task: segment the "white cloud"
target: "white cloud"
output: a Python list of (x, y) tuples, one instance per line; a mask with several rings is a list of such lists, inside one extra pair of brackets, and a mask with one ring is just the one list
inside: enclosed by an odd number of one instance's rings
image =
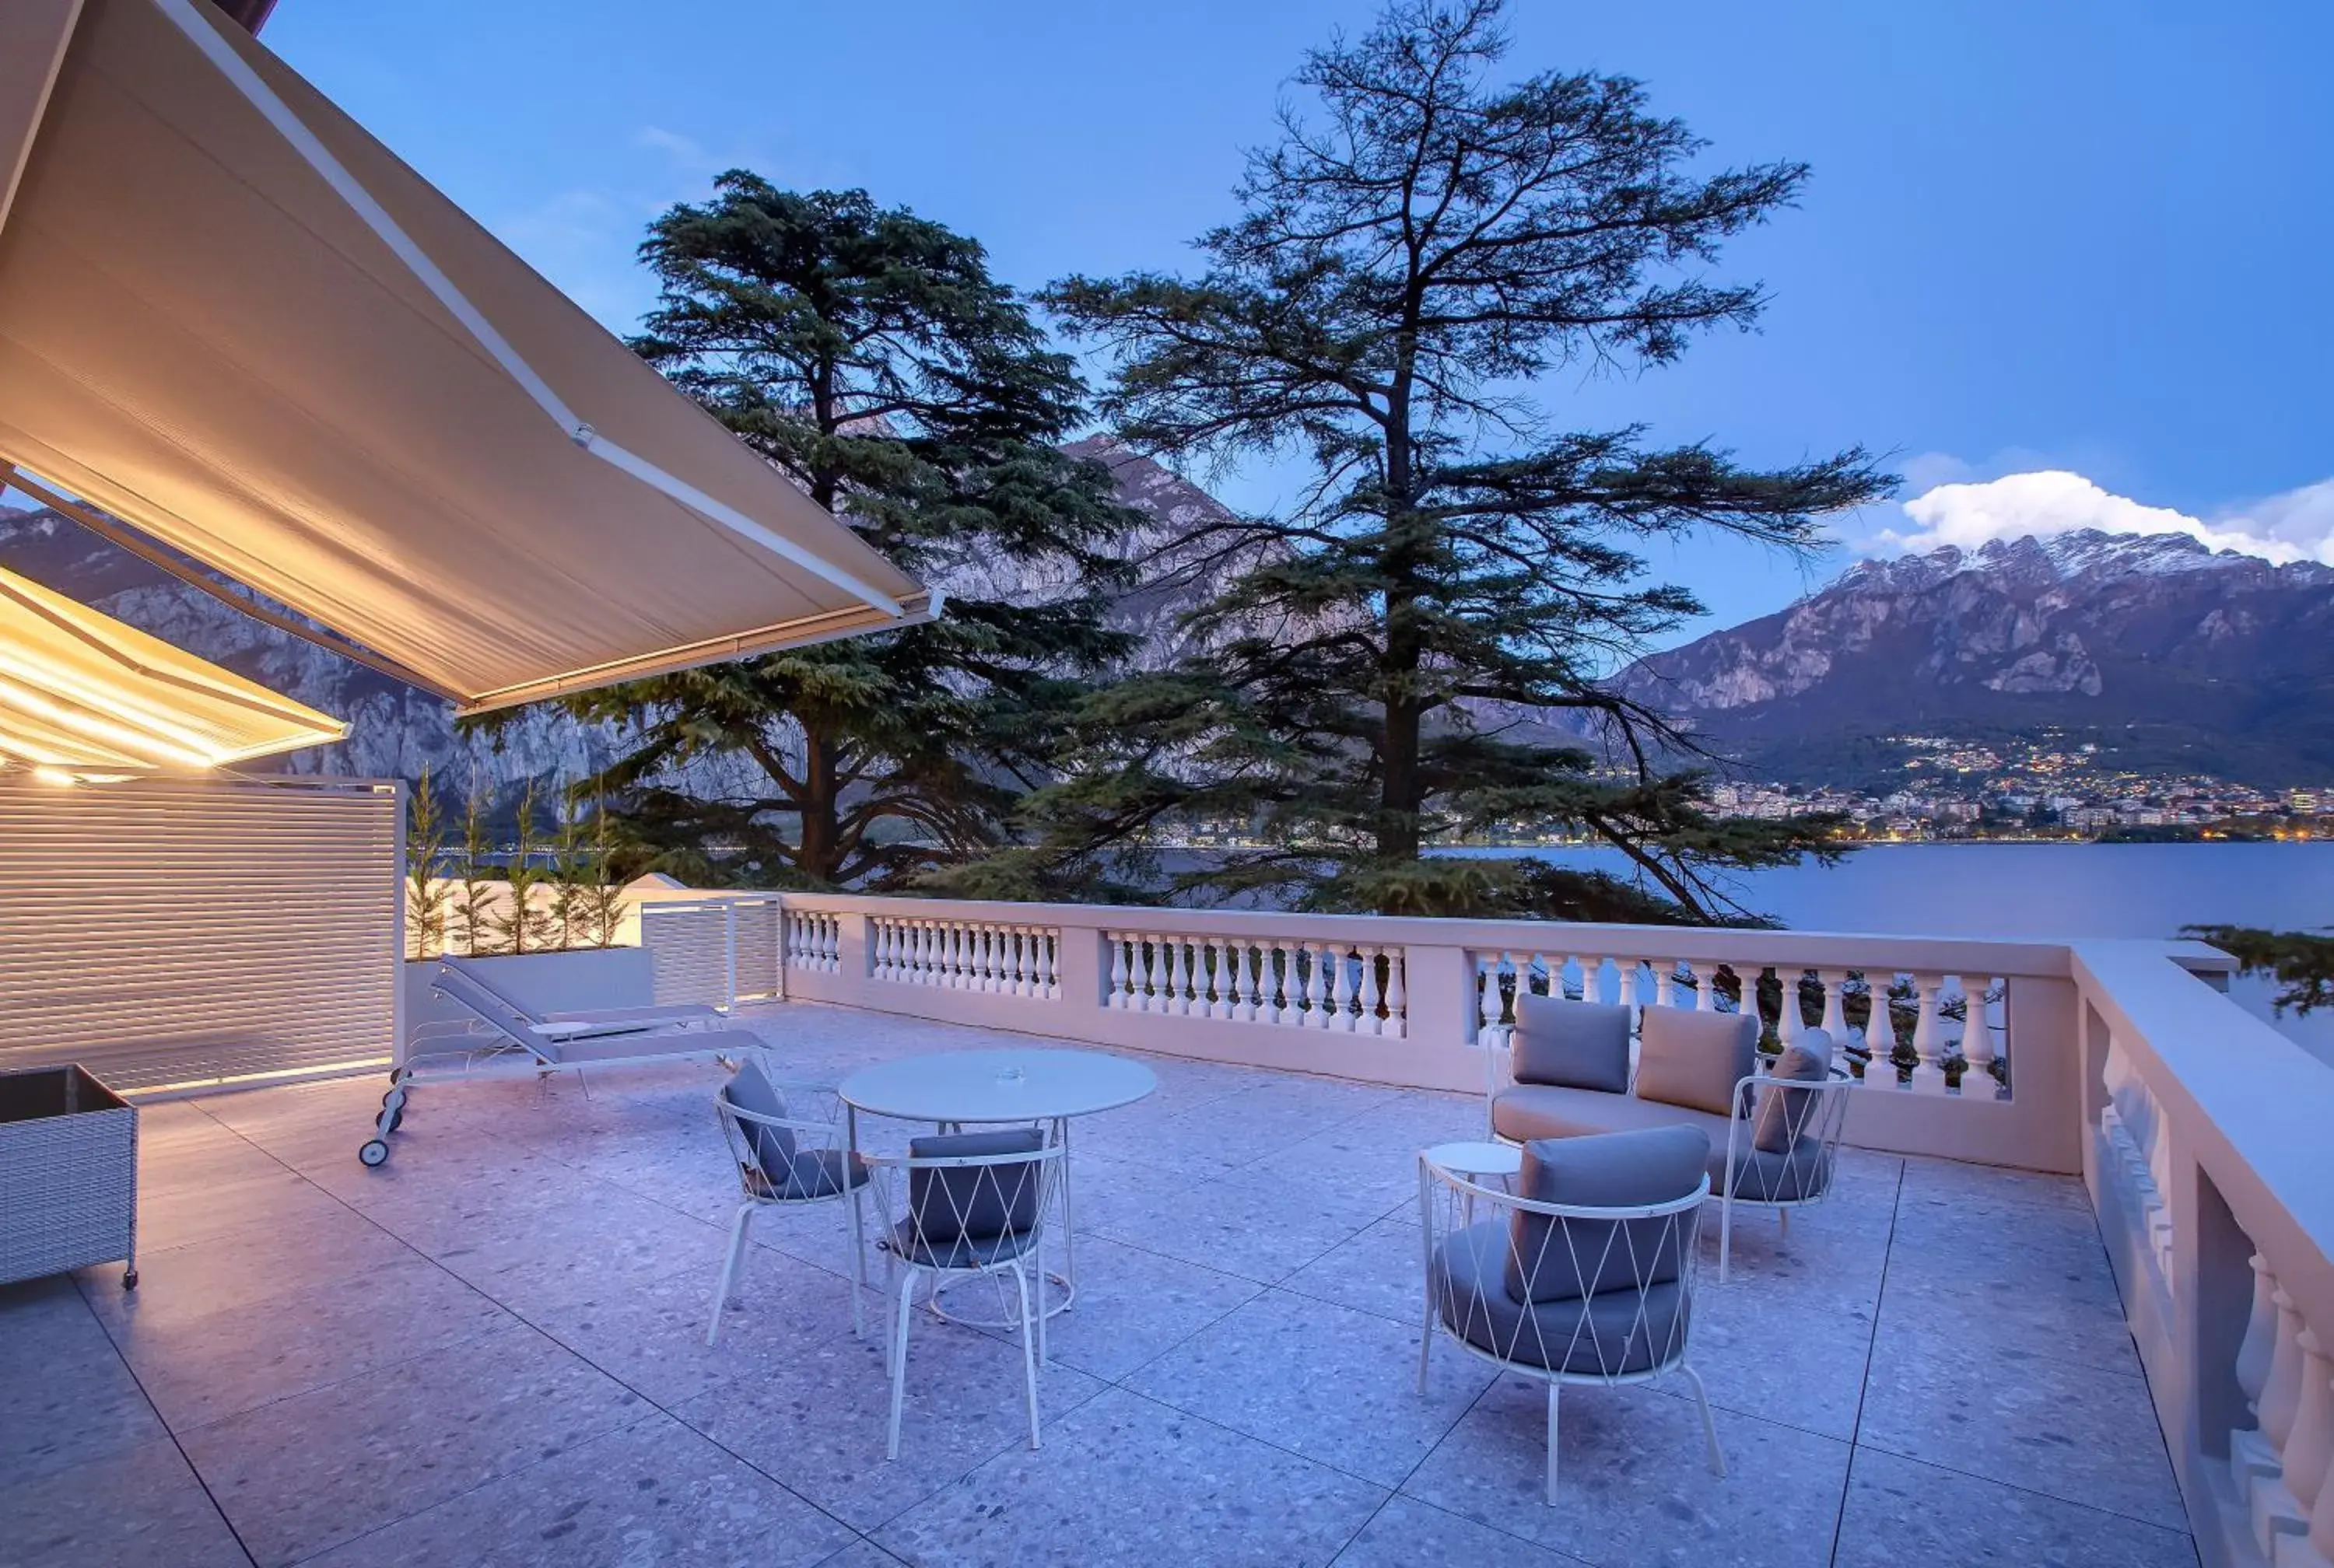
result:
[[(1900, 506), (1911, 528), (1886, 528), (1864, 543), (1863, 549), (1920, 551), (1948, 544), (1972, 550), (1993, 540), (2049, 536), (2086, 529), (2122, 534), (2185, 534), (2217, 550), (2233, 550), (2280, 563), (2310, 559), (2334, 565), (2334, 479), (2222, 509), (2208, 519), (2144, 503), (2107, 490), (2080, 474), (2062, 469), (2039, 469), (1982, 481), (1934, 483)], [(1924, 479), (1950, 471), (1944, 459), (1929, 462)]]

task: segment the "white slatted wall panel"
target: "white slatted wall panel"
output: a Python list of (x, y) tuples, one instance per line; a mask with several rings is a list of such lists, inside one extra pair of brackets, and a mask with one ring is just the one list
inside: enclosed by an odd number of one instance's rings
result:
[(674, 902), (643, 904), (640, 910), (641, 943), (651, 954), (654, 1002), (660, 1005), (702, 1004), (725, 1007), (730, 1005), (727, 911), (717, 903)]
[(400, 941), (401, 797), (393, 784), (156, 780), (62, 789), (0, 774), (0, 1069), (77, 1060), (117, 1089), (144, 1088), (387, 1062), (396, 1035)]

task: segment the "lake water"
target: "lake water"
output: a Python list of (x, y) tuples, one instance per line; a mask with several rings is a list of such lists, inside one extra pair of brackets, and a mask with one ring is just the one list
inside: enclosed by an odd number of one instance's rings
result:
[[(1939, 843), (1870, 846), (1832, 867), (1804, 865), (1750, 874), (1733, 890), (1745, 906), (1801, 930), (2012, 938), (2174, 938), (2188, 924), (2244, 924), (2287, 930), (2334, 928), (2334, 842), (2304, 843), (2092, 844)], [(2271, 1019), (2282, 1032), (2334, 1063), (2334, 1017), (2322, 1013), (2309, 1019)], [(1545, 851), (1552, 861), (1626, 875), (1629, 864), (1616, 851)], [(2239, 978), (2232, 996), (2267, 1018), (2273, 983)]]

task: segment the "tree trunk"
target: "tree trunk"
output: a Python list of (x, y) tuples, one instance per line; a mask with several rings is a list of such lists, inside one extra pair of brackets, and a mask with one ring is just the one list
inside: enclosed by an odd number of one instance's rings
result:
[(843, 858), (836, 750), (833, 743), (806, 727), (797, 869), (805, 877), (830, 886), (840, 885)]

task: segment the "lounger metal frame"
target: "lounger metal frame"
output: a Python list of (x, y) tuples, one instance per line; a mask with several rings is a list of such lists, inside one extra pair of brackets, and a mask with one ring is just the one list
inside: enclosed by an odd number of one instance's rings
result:
[(418, 1084), (549, 1077), (560, 1072), (650, 1065), (695, 1060), (733, 1061), (747, 1051), (767, 1051), (766, 1039), (738, 1025), (721, 1011), (703, 1005), (535, 1014), (506, 995), (457, 957), (439, 957), (431, 980), (432, 993), (470, 1015), (468, 1019), (419, 1026), (402, 1042), (371, 1137), (360, 1147), (358, 1157), (367, 1167), (378, 1167), (389, 1158), (389, 1139), (400, 1126), (410, 1090)]

